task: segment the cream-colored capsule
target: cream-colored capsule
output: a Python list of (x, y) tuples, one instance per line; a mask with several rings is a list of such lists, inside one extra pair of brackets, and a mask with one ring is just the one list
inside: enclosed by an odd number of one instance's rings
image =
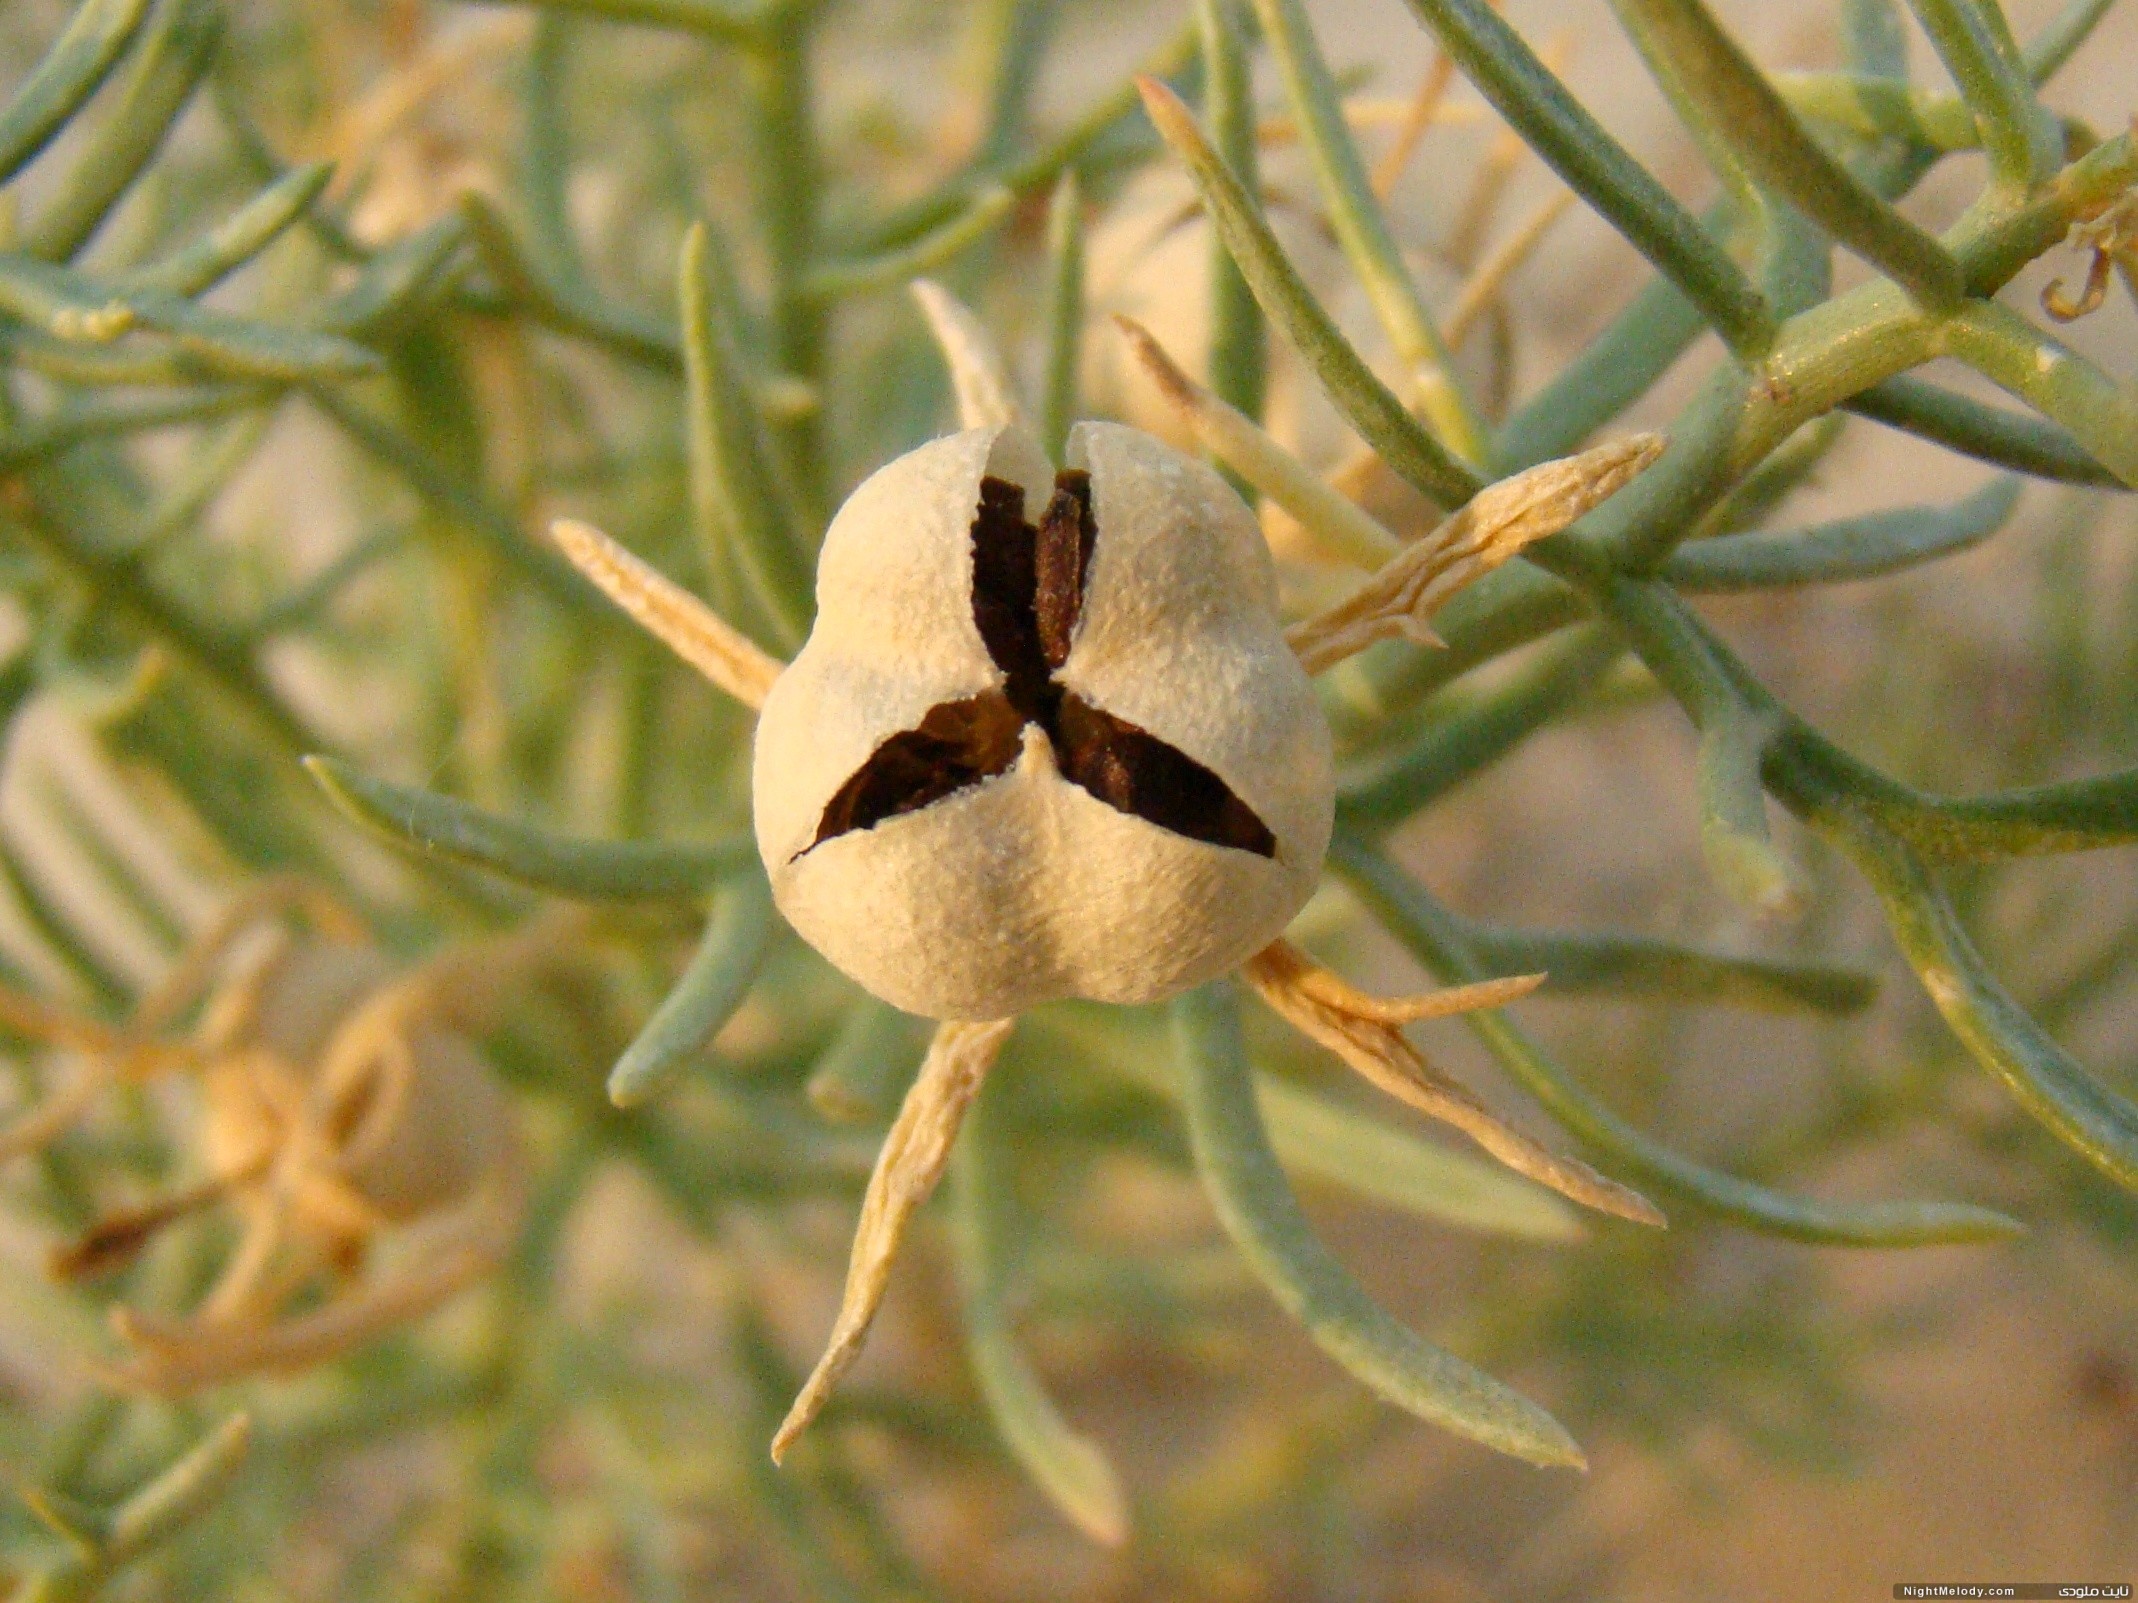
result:
[(1314, 888), (1333, 822), (1333, 767), (1327, 726), (1277, 617), (1272, 564), (1253, 517), (1216, 472), (1133, 428), (1086, 422), (1073, 430), (1059, 476), (1016, 428), (975, 429), (931, 443), (887, 465), (858, 488), (831, 524), (820, 559), (816, 626), (763, 705), (754, 762), (754, 826), (777, 904), (796, 929), (836, 966), (892, 1005), (938, 1019), (994, 1020), (1064, 996), (1131, 1004), (1159, 1000), (1235, 967), (1281, 932)]

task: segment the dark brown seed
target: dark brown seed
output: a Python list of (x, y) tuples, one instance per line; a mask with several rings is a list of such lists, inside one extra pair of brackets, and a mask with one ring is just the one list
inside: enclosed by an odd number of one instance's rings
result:
[(1213, 771), (1144, 730), (1068, 694), (1061, 700), (1055, 743), (1063, 775), (1109, 805), (1190, 838), (1274, 858), (1276, 842), (1268, 827)]
[(1029, 717), (1037, 715), (1051, 675), (1034, 620), (1036, 576), (1035, 528), (1023, 519), (1023, 489), (991, 477), (982, 479), (979, 508), (971, 530), (974, 621), (991, 658), (1008, 680), (1005, 690), (1010, 702)]
[(897, 734), (879, 746), (827, 804), (812, 846), (851, 830), (871, 828), (883, 819), (916, 810), (1013, 767), (1021, 749), (1021, 729), (1027, 721), (1000, 693), (990, 692), (962, 701), (932, 707), (916, 729)]
[(1056, 490), (1037, 529), (1035, 560), (1036, 579), (1034, 609), (1037, 632), (1049, 668), (1058, 669), (1066, 663), (1080, 610), (1095, 538), (1089, 474), (1079, 470), (1063, 470), (1056, 477)]
[(1096, 541), (1089, 474), (1065, 469), (1038, 527), (1024, 521), (1022, 488), (994, 477), (983, 478), (972, 530), (973, 619), (991, 659), (1006, 678), (1003, 690), (931, 708), (916, 729), (895, 735), (881, 744), (827, 804), (812, 845), (933, 803), (1014, 766), (1020, 753), (1023, 726), (1035, 723), (1050, 737), (1064, 776), (1107, 805), (1189, 838), (1274, 858), (1275, 838), (1260, 819), (1214, 772), (1148, 732), (1064, 692), (1052, 676), (1068, 659)]

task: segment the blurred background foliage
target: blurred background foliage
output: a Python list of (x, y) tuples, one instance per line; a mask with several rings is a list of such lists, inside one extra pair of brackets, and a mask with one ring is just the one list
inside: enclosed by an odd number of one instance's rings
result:
[[(17, 1105), (0, 1192), (0, 1447), (19, 1495), (0, 1509), (4, 1578), (22, 1597), (1527, 1599), (1883, 1596), (1901, 1578), (2131, 1579), (2138, 1571), (2137, 867), (2126, 847), (2138, 819), (2138, 521), (2114, 486), (2133, 456), (2128, 6), (1849, 1), (1834, 13), (1634, 0), (1603, 9), (1433, 1), (1184, 8), (1135, 0), (588, 0), (542, 7), (250, 0), (20, 0), (0, 15), (1, 939)], [(837, 978), (769, 917), (747, 839), (748, 721), (592, 597), (540, 537), (551, 515), (589, 516), (781, 653), (801, 638), (815, 533), (867, 470), (951, 425), (949, 385), (903, 285), (926, 272), (973, 303), (1047, 420), (1115, 414), (1186, 439), (1115, 343), (1118, 310), (1403, 534), (1466, 483), (1634, 426), (1668, 429), (1675, 454), (1574, 533), (1447, 614), (1448, 652), (1387, 644), (1329, 681), (1346, 782), (1336, 872), (1295, 933), (1363, 984), (1548, 967), (1519, 1034), (1420, 1033), (1499, 1108), (1544, 1133), (1537, 1095), (1602, 1167), (1654, 1192), (1672, 1229), (1586, 1222), (1368, 1098), (1266, 1017), (1245, 1019), (1271, 1136), (1327, 1242), (1390, 1309), (1551, 1405), (1591, 1452), (1586, 1480), (1500, 1461), (1388, 1409), (1309, 1347), (1223, 1240), (1195, 1174), (1166, 1018), (1063, 1005), (1020, 1028), (862, 1369), (780, 1471), (763, 1450), (828, 1320), (856, 1197), (925, 1035)], [(219, 1192), (163, 1231), (135, 1211), (216, 1176), (217, 1064), (150, 1074), (136, 1033), (162, 979), (252, 886), (326, 888), (397, 974), (447, 977), (385, 1026), (420, 1068), (469, 1038), (507, 1095), (442, 1119), (413, 1180), (360, 1182), (353, 1235), (298, 1226), (272, 1319), (315, 1320), (444, 1263), (456, 1217), (417, 1182), (447, 1169), (509, 1204), (510, 1231), (381, 1331), (216, 1384), (111, 1383), (141, 1351), (105, 1314), (174, 1320), (212, 1298), (262, 1214)], [(1260, 316), (1126, 80), (1159, 74), (1188, 98), (1340, 336), (1302, 359)], [(211, 980), (196, 1040), (272, 953), (249, 924)], [(1360, 442), (1313, 375), (1416, 407)], [(1288, 311), (1236, 219), (1226, 237), (1281, 326)], [(2042, 345), (2100, 257), (2106, 300)], [(659, 1099), (620, 1111), (604, 1088), (620, 1057)], [(1646, 166), (1571, 118), (1548, 64)], [(1287, 559), (1286, 595), (1305, 604), (1343, 575)], [(33, 1121), (120, 1058), (64, 1128)], [(1805, 729), (1911, 786), (1883, 792)], [(1126, 1486), (1127, 1542), (1107, 1549), (1108, 1493)]]

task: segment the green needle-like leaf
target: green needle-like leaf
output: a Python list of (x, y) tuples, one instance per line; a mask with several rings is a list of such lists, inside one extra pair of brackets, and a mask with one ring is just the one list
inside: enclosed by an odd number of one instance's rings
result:
[(709, 572), (738, 571), (763, 617), (778, 655), (791, 655), (808, 630), (813, 582), (773, 473), (761, 419), (743, 377), (722, 266), (714, 260), (711, 237), (703, 225), (695, 225), (684, 240), (679, 272), (688, 409), (687, 420), (692, 508)]
[(1684, 627), (1657, 585), (1615, 579), (1600, 593), (1607, 615), (1624, 630), (1630, 645), (1687, 712), (1698, 733), (1696, 759), (1702, 847), (1717, 883), (1730, 895), (1760, 912), (1775, 913), (1791, 909), (1801, 896), (1799, 874), (1773, 844), (1761, 774), (1764, 749), (1779, 725), (1739, 695), (1696, 633)]
[(2050, 175), (2061, 161), (2061, 133), (2035, 100), (2032, 83), (1995, 0), (1910, 0), (1910, 5), (1979, 122), (1994, 175), (2002, 183), (2022, 188)]
[(722, 883), (699, 945), (678, 981), (612, 1069), (607, 1087), (610, 1100), (620, 1108), (636, 1107), (662, 1093), (740, 1007), (754, 981), (776, 927), (769, 888), (754, 868)]
[(1534, 731), (1592, 691), (1624, 647), (1609, 631), (1591, 628), (1544, 652), (1516, 677), (1455, 715), (1429, 721), (1418, 739), (1394, 750), (1381, 748), (1339, 775), (1338, 813), (1347, 826), (1363, 829), (1392, 826), (1414, 815), (1443, 794), (1503, 756)]
[(1264, 310), (1304, 358), (1339, 411), (1394, 471), (1444, 507), (1460, 506), (1483, 485), (1481, 479), (1428, 433), (1374, 374), (1317, 301), (1286, 256), (1254, 200), (1218, 156), (1184, 104), (1164, 85), (1148, 79), (1142, 82), (1147, 111), (1174, 154), (1187, 166), (1217, 231)]
[(1895, 938), (1939, 1012), (1969, 1052), (2010, 1090), (2023, 1107), (2061, 1140), (2125, 1187), (2138, 1188), (2138, 1106), (2097, 1082), (2012, 999), (1984, 964), (1946, 896), (1911, 852), (1846, 797), (1835, 795), (1812, 782), (1793, 788), (1809, 822), (1850, 857), (1880, 897)]
[(2138, 384), (2118, 383), (2087, 359), (1996, 302), (1973, 300), (1944, 327), (1942, 348), (2001, 387), (2024, 400), (2067, 429), (2078, 444), (2129, 487), (2138, 488)]
[(820, 262), (808, 270), (800, 280), (799, 293), (811, 302), (824, 303), (903, 287), (914, 278), (930, 274), (961, 255), (1000, 228), (1016, 207), (1017, 195), (1007, 187), (995, 186), (980, 191), (967, 206), (935, 229), (903, 245), (869, 256)]
[(1544, 973), (1549, 977), (1539, 996), (1593, 993), (1621, 997), (1652, 996), (1680, 1002), (1735, 1006), (1768, 1011), (1856, 1012), (1877, 994), (1877, 978), (1863, 971), (1832, 964), (1740, 957), (1649, 937), (1611, 932), (1526, 931), (1460, 920), (1466, 943), (1493, 975)]
[(1063, 174), (1050, 200), (1046, 237), (1048, 273), (1046, 362), (1039, 405), (1040, 443), (1051, 461), (1060, 462), (1069, 430), (1078, 412), (1077, 391), (1085, 311), (1084, 232), (1082, 188), (1073, 169)]
[(670, 899), (702, 896), (717, 880), (755, 861), (755, 847), (744, 837), (704, 845), (576, 839), (487, 812), (462, 801), (364, 776), (334, 758), (307, 757), (306, 768), (340, 810), (385, 843), (418, 858), (436, 858), (480, 868), (547, 892), (591, 899)]
[(1441, 439), (1467, 461), (1481, 458), (1484, 444), (1484, 428), (1455, 376), (1446, 347), (1390, 229), (1345, 122), (1339, 90), (1315, 42), (1301, 0), (1256, 0), (1257, 12), (1283, 77), (1334, 233), (1415, 389), (1415, 402)]
[[(1466, 1021), (1497, 1062), (1567, 1129), (1618, 1165), (1647, 1192), (1686, 1203), (1756, 1231), (1814, 1244), (1865, 1247), (1908, 1247), (1997, 1241), (2019, 1234), (2022, 1227), (2003, 1214), (1971, 1205), (1939, 1202), (1827, 1203), (1781, 1193), (1694, 1162), (1656, 1142), (1609, 1110), (1499, 1013), (1471, 1014)], [(1489, 977), (1452, 916), (1403, 873), (1372, 849), (1340, 834), (1331, 849), (1331, 864), (1396, 938), (1445, 983), (1467, 983)]]
[[(1204, 106), (1214, 150), (1249, 194), (1260, 190), (1257, 112), (1242, 18), (1232, 0), (1197, 0), (1204, 73)], [(1210, 256), (1210, 321), (1208, 373), (1211, 392), (1249, 419), (1259, 421), (1263, 417), (1267, 379), (1267, 328), (1253, 292), (1218, 231), (1212, 229)]]
[(1886, 380), (1844, 401), (1847, 410), (1988, 462), (2036, 477), (2091, 486), (2121, 487), (2121, 482), (2095, 459), (2069, 431), (2044, 419), (2000, 409), (1907, 375)]
[(1955, 305), (1964, 293), (1958, 266), (1940, 243), (1911, 223), (1864, 186), (1805, 132), (1780, 95), (1716, 22), (1700, 0), (1617, 0), (1624, 10), (1638, 18), (1672, 62), (1684, 97), (1710, 135), (1730, 148), (1752, 177), (1791, 203), (1837, 240), (1901, 283), (1919, 302), (1938, 309)]
[(2022, 481), (2005, 475), (1950, 508), (1912, 508), (1842, 520), (1797, 531), (1750, 533), (1687, 543), (1672, 554), (1660, 576), (1684, 591), (1738, 591), (1851, 581), (1892, 573), (1971, 548), (2004, 526), (2018, 500)]
[(920, 1065), (927, 1046), (927, 1033), (919, 1021), (870, 996), (855, 1001), (842, 1025), (815, 1064), (804, 1088), (812, 1107), (827, 1120), (841, 1125), (889, 1126)]
[(1718, 242), (1579, 105), (1514, 31), (1482, 0), (1409, 0), (1412, 7), (1491, 104), (1559, 175), (1685, 294), (1736, 353), (1749, 360), (1763, 354), (1776, 329), (1772, 311)]
[(160, 291), (184, 297), (198, 296), (261, 252), (304, 214), (332, 177), (332, 165), (321, 162), (299, 167), (275, 182), (191, 244), (148, 265), (125, 274), (116, 282), (122, 293), (136, 289)]
[(155, 155), (208, 68), (222, 34), (221, 17), (205, 0), (163, 0), (112, 92), (111, 106), (85, 142), (74, 151), (70, 166), (25, 236), (23, 248), (29, 255), (54, 262), (73, 258)]
[(1119, 1477), (1101, 1447), (1069, 1426), (1015, 1341), (1010, 1306), (1013, 1272), (1011, 1157), (1001, 1124), (1000, 1095), (983, 1091), (967, 1115), (955, 1154), (953, 1177), (957, 1256), (968, 1350), (981, 1393), (1005, 1445), (1056, 1507), (1081, 1531), (1104, 1546), (1119, 1546), (1129, 1535), (1129, 1507)]
[(1278, 1302), (1333, 1359), (1384, 1399), (1426, 1420), (1511, 1455), (1545, 1466), (1581, 1466), (1585, 1461), (1576, 1443), (1549, 1414), (1468, 1364), (1425, 1341), (1383, 1311), (1315, 1237), (1288, 1184), (1264, 1129), (1242, 1040), (1236, 991), (1230, 981), (1217, 981), (1173, 1003), (1174, 1032), (1182, 1071), (1183, 1101), (1196, 1161), (1222, 1225)]
[(0, 113), (0, 184), (10, 179), (45, 146), (98, 87), (133, 38), (149, 8), (150, 0), (86, 0)]

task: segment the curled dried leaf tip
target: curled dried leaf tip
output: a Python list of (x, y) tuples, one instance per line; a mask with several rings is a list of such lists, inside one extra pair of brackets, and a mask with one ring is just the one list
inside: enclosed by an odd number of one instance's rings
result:
[(1528, 994), (1545, 981), (1542, 974), (1510, 977), (1413, 997), (1377, 998), (1359, 991), (1281, 939), (1254, 956), (1243, 973), (1265, 1003), (1302, 1033), (1331, 1051), (1379, 1089), (1432, 1118), (1461, 1131), (1510, 1169), (1586, 1206), (1643, 1224), (1664, 1225), (1664, 1216), (1649, 1200), (1573, 1159), (1554, 1153), (1502, 1122), (1465, 1087), (1431, 1064), (1400, 1031), (1403, 1024), (1499, 1006)]
[(1403, 636), (1425, 644), (1438, 644), (1428, 621), (1454, 594), (1536, 542), (1561, 531), (1621, 489), (1660, 456), (1666, 443), (1660, 435), (1641, 434), (1542, 464), (1494, 484), (1386, 564), (1349, 599), (1288, 629), (1287, 638), (1309, 673), (1318, 673), (1384, 639)]
[(552, 525), (552, 537), (573, 565), (623, 611), (719, 688), (754, 710), (760, 708), (784, 665), (691, 593), (671, 581), (594, 526), (562, 518)]
[(2126, 192), (2074, 225), (2071, 244), (2090, 252), (2088, 271), (2078, 299), (2066, 295), (2062, 278), (2051, 280), (2042, 290), (2040, 300), (2045, 313), (2059, 322), (2073, 322), (2097, 310), (2104, 303), (2112, 270), (2120, 269), (2134, 299), (2138, 301), (2138, 192)]
[(1013, 1018), (982, 1023), (946, 1022), (939, 1026), (919, 1074), (887, 1136), (865, 1193), (839, 1312), (826, 1349), (773, 1438), (771, 1455), (776, 1463), (821, 1410), (841, 1377), (857, 1358), (887, 1288), (891, 1268), (913, 1216), (932, 1193), (949, 1160), (962, 1120), (1013, 1028)]

